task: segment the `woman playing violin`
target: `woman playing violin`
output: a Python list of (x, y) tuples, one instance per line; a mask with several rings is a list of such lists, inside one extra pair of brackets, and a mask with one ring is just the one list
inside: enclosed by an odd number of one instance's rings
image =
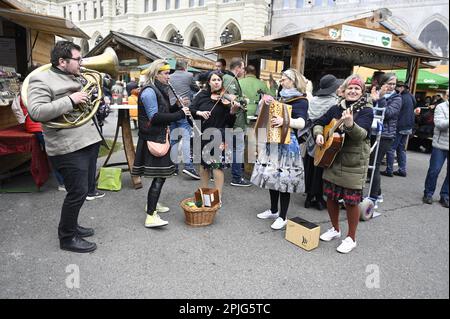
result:
[[(206, 89), (199, 92), (191, 104), (191, 114), (197, 119), (201, 120), (202, 139), (201, 143), (202, 153), (200, 172), (201, 182), (200, 187), (204, 188), (208, 187), (209, 175), (209, 170), (213, 169), (215, 187), (219, 190), (220, 197), (222, 198), (222, 190), (224, 181), (223, 164), (223, 151), (225, 147), (224, 141), (225, 139), (225, 127), (232, 127), (235, 121), (235, 114), (239, 106), (230, 101), (231, 97), (225, 98), (223, 90), (223, 81), (221, 73), (214, 71), (208, 75)], [(219, 153), (214, 151), (218, 149), (222, 150)], [(213, 147), (214, 145), (221, 147)]]

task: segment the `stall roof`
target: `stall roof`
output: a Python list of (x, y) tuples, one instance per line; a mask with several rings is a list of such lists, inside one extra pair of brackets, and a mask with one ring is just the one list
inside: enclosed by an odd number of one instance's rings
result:
[(91, 56), (99, 54), (108, 46), (111, 46), (111, 43), (116, 42), (125, 45), (151, 59), (151, 60), (173, 58), (182, 58), (197, 62), (193, 66), (206, 69), (213, 68), (216, 60), (216, 53), (169, 42), (132, 35), (119, 32), (111, 31), (108, 36), (103, 39), (100, 43), (87, 54), (87, 56)]
[[(365, 48), (369, 48), (377, 52), (414, 57), (420, 57), (429, 61), (448, 60), (448, 58), (438, 56), (426, 47), (419, 41), (409, 35), (396, 23), (389, 17), (393, 14), (389, 10), (385, 8), (362, 13), (334, 20), (325, 20), (321, 21), (316, 24), (284, 32), (280, 32), (274, 35), (261, 37), (254, 40), (244, 40), (233, 42), (224, 46), (217, 47), (210, 49), (216, 51), (236, 51), (243, 50), (248, 51), (267, 48), (269, 46), (279, 46), (300, 34), (304, 34), (322, 29), (363, 19), (372, 19), (374, 23), (378, 23), (385, 29), (397, 37), (409, 47), (411, 51), (398, 50), (394, 49), (389, 49), (371, 45), (347, 41), (330, 41), (318, 39), (318, 40), (332, 44)], [(307, 38), (313, 40), (315, 38)]]
[(28, 12), (12, 9), (0, 8), (0, 16), (17, 24), (27, 28), (51, 34), (55, 34), (61, 36), (65, 36), (90, 39), (90, 37), (70, 21), (63, 18)]

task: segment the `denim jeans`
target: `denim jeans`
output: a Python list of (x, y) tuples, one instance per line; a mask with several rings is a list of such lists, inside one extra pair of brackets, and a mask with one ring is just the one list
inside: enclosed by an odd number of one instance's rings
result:
[(243, 165), (244, 161), (245, 141), (245, 132), (240, 129), (236, 129), (233, 138), (233, 151), (232, 176), (232, 181), (240, 181), (243, 177)]
[[(186, 119), (182, 119), (175, 122), (172, 122), (170, 126), (170, 131), (172, 132), (176, 129), (178, 130), (173, 133), (176, 138), (170, 140), (171, 146), (171, 156), (172, 160), (177, 168), (178, 170), (178, 154), (179, 142), (181, 141), (182, 160), (184, 164), (185, 169), (193, 169), (193, 166), (191, 158), (191, 152), (190, 141), (192, 132), (192, 128), (189, 123)], [(177, 148), (172, 146), (177, 145)]]
[(448, 199), (449, 197), (449, 189), (448, 170), (449, 166), (448, 159), (449, 151), (440, 149), (433, 147), (429, 167), (425, 181), (425, 185), (424, 196), (428, 197), (432, 197), (435, 191), (438, 177), (441, 170), (446, 160), (447, 160), (447, 168), (446, 177), (440, 191), (440, 197)]
[(397, 134), (391, 149), (386, 153), (387, 165), (386, 172), (393, 173), (393, 168), (395, 153), (397, 154), (397, 160), (399, 165), (398, 170), (399, 172), (406, 173), (406, 143), (408, 135), (397, 133)]
[(60, 172), (63, 177), (67, 193), (62, 206), (61, 215), (58, 231), (58, 235), (60, 239), (70, 238), (75, 235), (78, 219), (79, 212), (87, 197), (89, 186), (89, 176), (92, 171), (90, 168), (94, 154), (98, 154), (98, 143), (97, 143), (71, 153), (49, 157), (54, 168)]

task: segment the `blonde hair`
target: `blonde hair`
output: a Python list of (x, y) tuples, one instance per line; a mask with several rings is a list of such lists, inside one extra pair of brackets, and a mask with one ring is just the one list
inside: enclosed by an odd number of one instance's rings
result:
[(163, 59), (160, 59), (153, 61), (148, 68), (141, 72), (141, 74), (146, 75), (146, 80), (143, 85), (154, 85), (156, 77), (160, 71), (160, 69), (164, 67), (165, 65), (169, 65), (167, 61)]
[(302, 93), (306, 93), (310, 90), (311, 93), (313, 89), (312, 87), (312, 83), (296, 70), (296, 69), (291, 68), (281, 73), (284, 75), (288, 78), (294, 83), (294, 87), (300, 92)]

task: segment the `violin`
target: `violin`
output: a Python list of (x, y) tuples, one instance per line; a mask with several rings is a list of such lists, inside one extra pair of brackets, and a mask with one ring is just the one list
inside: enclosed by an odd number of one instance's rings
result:
[(222, 90), (215, 92), (211, 94), (211, 99), (215, 101), (220, 101), (224, 106), (236, 105), (245, 110), (244, 106), (243, 104), (236, 101), (237, 97), (236, 95), (226, 93), (224, 88)]

